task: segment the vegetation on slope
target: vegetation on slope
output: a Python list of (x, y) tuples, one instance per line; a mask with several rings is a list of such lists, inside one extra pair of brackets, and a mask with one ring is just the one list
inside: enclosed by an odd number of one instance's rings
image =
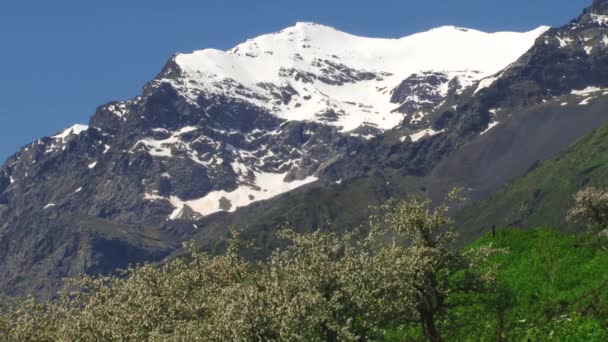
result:
[(455, 235), (447, 215), (448, 205), (431, 208), (430, 202), (413, 199), (409, 201), (393, 200), (380, 207), (372, 218), (369, 231), (298, 233), (288, 227), (280, 234), (288, 243), (264, 261), (253, 262), (241, 257), (240, 252), (252, 247), (234, 229), (226, 255), (212, 256), (192, 249), (190, 259), (174, 259), (161, 266), (145, 265), (127, 270), (124, 277), (85, 278), (74, 280), (58, 299), (43, 304), (31, 299), (0, 304), (0, 340), (73, 341), (79, 340), (166, 341), (360, 341), (383, 340), (393, 341), (494, 340), (571, 340), (604, 341), (608, 335), (608, 254), (601, 247), (603, 230), (598, 230), (591, 210), (604, 203), (602, 193), (592, 198), (578, 194), (573, 213), (589, 221), (593, 235), (571, 236), (547, 229), (524, 231), (503, 229), (487, 234), (460, 252), (454, 247)]
[[(490, 232), (470, 245), (468, 250), (491, 245), (499, 249), (507, 249), (508, 253), (494, 256), (493, 261), (500, 265), (496, 270), (496, 277), (501, 289), (491, 296), (470, 294), (458, 299), (450, 309), (450, 316), (462, 319), (462, 325), (451, 325), (449, 320), (445, 322), (445, 327), (451, 329), (448, 340), (474, 341), (497, 340), (538, 340), (605, 341), (608, 337), (608, 254), (594, 246), (589, 239), (562, 233), (552, 229), (536, 229), (525, 231), (514, 229), (498, 229), (494, 238)], [(387, 335), (394, 341), (413, 339), (420, 335), (419, 330), (407, 331), (394, 330)], [(502, 332), (502, 339), (498, 339), (498, 332)]]
[(542, 227), (554, 227), (566, 231), (574, 231), (578, 228), (574, 222), (567, 222), (565, 214), (573, 202), (573, 195), (583, 188), (590, 186), (601, 188), (608, 187), (608, 125), (604, 125), (580, 140), (563, 153), (555, 158), (539, 163), (525, 175), (513, 181), (487, 200), (472, 204), (456, 217), (456, 221), (465, 236), (479, 236), (479, 233), (495, 225), (525, 228)]

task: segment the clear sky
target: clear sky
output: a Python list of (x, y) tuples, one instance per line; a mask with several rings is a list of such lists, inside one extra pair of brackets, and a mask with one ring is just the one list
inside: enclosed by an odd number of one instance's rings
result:
[(381, 37), (399, 37), (444, 25), (452, 25), (488, 31), (524, 31), (543, 25), (560, 26), (578, 15), (592, 0), (296, 0), (112, 0), (94, 1), (72, 0), (2, 0), (0, 6), (0, 164), (21, 146), (40, 137), (50, 135), (74, 123), (85, 123), (98, 105), (114, 100), (125, 100), (137, 95), (146, 81), (152, 79), (174, 52), (185, 52), (205, 48), (228, 49), (248, 38), (282, 29), (300, 21), (314, 21), (358, 35)]

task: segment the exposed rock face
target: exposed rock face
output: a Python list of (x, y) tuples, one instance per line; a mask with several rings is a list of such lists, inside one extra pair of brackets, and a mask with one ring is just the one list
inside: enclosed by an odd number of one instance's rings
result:
[(449, 78), (447, 74), (439, 72), (424, 72), (420, 74), (413, 74), (402, 82), (400, 85), (391, 91), (391, 102), (400, 105), (394, 111), (405, 114), (404, 121), (402, 124), (414, 127), (429, 127), (427, 115), (432, 112), (449, 99), (453, 99), (462, 93), (465, 88), (475, 83), (477, 72), (473, 72)]
[(313, 122), (287, 122), (245, 102), (228, 98), (207, 98), (200, 96), (195, 104), (188, 102), (167, 83), (152, 83), (147, 86), (142, 96), (124, 103), (111, 103), (100, 107), (91, 119), (90, 126), (74, 126), (53, 137), (40, 139), (9, 159), (0, 171), (0, 242), (4, 247), (0, 253), (0, 264), (6, 272), (0, 283), (3, 292), (17, 293), (36, 279), (49, 279), (48, 291), (55, 289), (61, 277), (85, 273), (106, 272), (133, 262), (158, 259), (167, 254), (196, 231), (195, 221), (220, 211), (232, 211), (255, 201), (265, 199), (315, 180), (315, 175), (329, 163), (364, 143), (362, 139), (340, 133), (337, 128)]

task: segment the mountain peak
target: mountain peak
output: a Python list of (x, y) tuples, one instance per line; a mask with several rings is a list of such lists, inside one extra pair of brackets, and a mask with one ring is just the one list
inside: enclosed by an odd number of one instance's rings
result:
[[(537, 37), (545, 31), (545, 27), (524, 33), (508, 32), (489, 33), (452, 26), (446, 26), (396, 39), (361, 37), (313, 22), (299, 22), (278, 32), (254, 37), (226, 52), (217, 50), (202, 50), (176, 56), (175, 63), (179, 70), (178, 79), (171, 77), (175, 87), (193, 103), (197, 102), (198, 94), (233, 96), (288, 120), (320, 120), (349, 132), (369, 123), (380, 130), (390, 129), (398, 125), (403, 118), (403, 114), (394, 112), (398, 105), (390, 102), (392, 91), (403, 81), (420, 73), (433, 72), (447, 78), (437, 91), (447, 93), (448, 82), (456, 77), (464, 85), (494, 74), (516, 60), (532, 46)], [(331, 121), (325, 117), (326, 112), (333, 112)]]
[(278, 36), (287, 38), (308, 39), (314, 40), (326, 36), (334, 37), (339, 36), (346, 36), (350, 35), (349, 33), (342, 31), (330, 26), (313, 22), (303, 22), (297, 22), (292, 26), (283, 29), (277, 32), (254, 38), (254, 40), (268, 36), (274, 37)]
[(309, 22), (303, 21), (301, 22), (296, 22), (296, 24), (292, 27), (305, 28), (311, 27), (322, 28), (327, 28), (334, 29), (334, 28), (329, 26), (314, 22)]
[(459, 31), (463, 32), (476, 31), (468, 28), (459, 27), (451, 25), (444, 25), (434, 28), (431, 29), (427, 32), (440, 31)]
[(314, 22), (307, 22), (301, 21), (303, 22), (297, 22), (292, 26), (286, 28), (276, 33), (292, 32), (293, 31), (301, 31), (306, 32), (311, 30), (320, 31), (340, 31), (333, 27), (326, 25)]

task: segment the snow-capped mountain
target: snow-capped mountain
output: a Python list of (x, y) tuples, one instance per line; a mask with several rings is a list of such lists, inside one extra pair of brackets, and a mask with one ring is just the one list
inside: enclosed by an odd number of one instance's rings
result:
[[(204, 50), (173, 56), (156, 78), (148, 83), (139, 96), (128, 101), (109, 103), (98, 108), (87, 126), (77, 125), (26, 146), (0, 169), (0, 268), (19, 259), (19, 267), (8, 268), (0, 285), (7, 292), (18, 292), (28, 285), (22, 279), (58, 279), (67, 275), (107, 272), (131, 262), (159, 259), (181, 246), (181, 242), (199, 233), (212, 242), (220, 238), (204, 227), (241, 209), (250, 210), (282, 195), (287, 197), (298, 191), (348, 183), (352, 179), (389, 168), (404, 176), (419, 176), (465, 141), (487, 129), (490, 100), (479, 105), (465, 105), (487, 95), (519, 65), (529, 63), (521, 58), (550, 33), (545, 26), (526, 33), (488, 33), (448, 26), (398, 39), (361, 38), (319, 24), (300, 23), (283, 31), (254, 38), (228, 51)], [(36, 283), (39, 287), (52, 288), (57, 285)]]
[[(358, 37), (319, 24), (299, 23), (282, 31), (252, 39), (228, 51), (204, 50), (174, 56), (157, 77), (147, 85), (142, 95), (130, 101), (102, 106), (92, 118), (90, 130), (101, 138), (89, 147), (95, 149), (81, 163), (90, 172), (115, 173), (108, 166), (109, 155), (121, 153), (128, 157), (142, 153), (160, 167), (158, 174), (139, 180), (143, 192), (138, 200), (165, 204), (173, 209), (165, 215), (170, 220), (199, 218), (220, 211), (233, 211), (256, 201), (267, 199), (317, 180), (317, 174), (333, 160), (347, 155), (364, 140), (401, 124), (413, 125), (417, 131), (411, 135), (412, 142), (436, 133), (424, 117), (451, 96), (456, 96), (479, 80), (499, 72), (530, 48), (537, 37), (549, 28), (543, 27), (524, 33), (489, 33), (448, 26), (398, 39), (385, 39)], [(37, 141), (45, 158), (54, 153), (64, 153), (69, 140), (85, 132), (83, 126), (75, 126), (49, 139)], [(27, 178), (29, 168), (40, 157), (34, 156), (26, 168), (10, 167), (11, 177)], [(75, 196), (75, 192), (58, 199), (51, 198), (39, 204), (49, 209)]]
[[(548, 27), (542, 27), (526, 33), (501, 32), (497, 33), (486, 33), (474, 30), (447, 26), (398, 39), (389, 39), (358, 37), (326, 26), (313, 23), (299, 23), (276, 33), (261, 36), (247, 41), (228, 51), (204, 50), (175, 56), (155, 83), (169, 83), (183, 96), (195, 104), (199, 96), (228, 96), (260, 107), (285, 120), (317, 121), (340, 127), (342, 132), (350, 132), (365, 125), (384, 130), (400, 125), (405, 116), (418, 121), (445, 97), (452, 87), (457, 93), (480, 79), (495, 74), (520, 57)], [(401, 83), (413, 80), (409, 87)]]

